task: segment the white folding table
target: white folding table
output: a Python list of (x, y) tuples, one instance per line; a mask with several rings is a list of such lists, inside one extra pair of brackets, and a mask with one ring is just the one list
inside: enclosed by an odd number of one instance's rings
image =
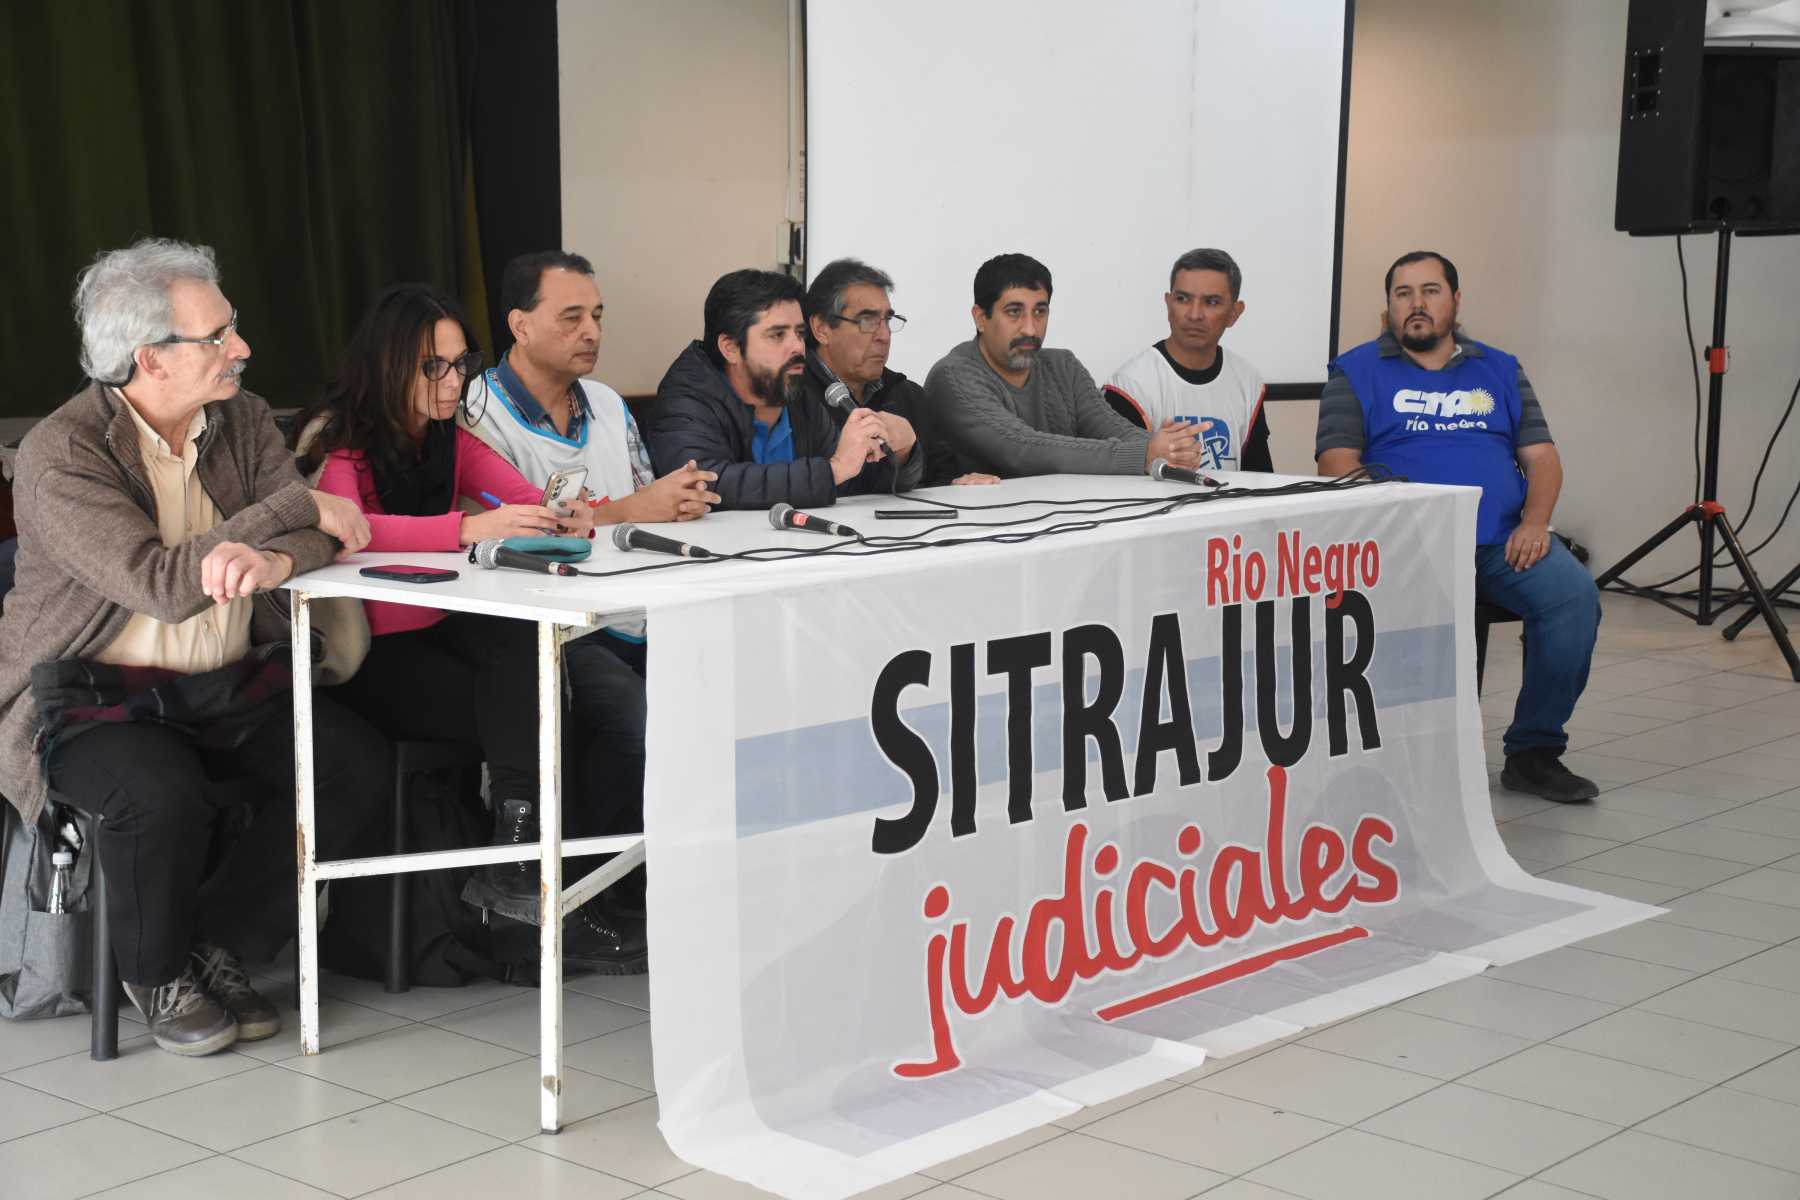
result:
[[(563, 643), (631, 613), (608, 611), (590, 596), (560, 604), (530, 594), (529, 584), (575, 582), (519, 573), (481, 570), (460, 554), (362, 554), (292, 580), (293, 659), (299, 901), (298, 960), (302, 1053), (320, 1053), (318, 974), (317, 884), (332, 879), (383, 875), (538, 858), (540, 866), (540, 1011), (541, 1031), (540, 1128), (553, 1133), (561, 1126), (562, 918), (644, 861), (642, 834), (563, 840), (561, 808), (561, 668)], [(539, 778), (539, 841), (536, 846), (494, 846), (319, 862), (316, 857), (311, 665), (311, 605), (325, 596), (370, 599), (534, 621), (538, 628)], [(405, 561), (454, 567), (461, 576), (448, 584), (426, 586), (363, 578), (360, 567)], [(610, 853), (615, 857), (565, 889), (562, 858)]]
[[(606, 571), (665, 562), (679, 566), (604, 579), (559, 577), (476, 567), (462, 554), (364, 553), (292, 579), (293, 656), (299, 894), (298, 957), (302, 1051), (309, 1055), (320, 1053), (316, 884), (332, 879), (540, 859), (540, 1127), (547, 1133), (560, 1129), (562, 995), (561, 918), (645, 860), (643, 835), (562, 840), (560, 755), (562, 646), (567, 641), (620, 620), (654, 618), (657, 607), (709, 590), (753, 591), (761, 581), (841, 576), (841, 559), (699, 563), (615, 550), (603, 528), (585, 570)], [(540, 839), (536, 848), (498, 846), (320, 862), (316, 860), (311, 679), (311, 601), (328, 597), (353, 597), (532, 621), (538, 626)], [(929, 489), (898, 498), (886, 495), (846, 499), (828, 510), (834, 520), (856, 526), (863, 535), (916, 536), (933, 521), (877, 521), (872, 511), (940, 498), (972, 506), (1024, 500), (1066, 505), (1096, 498), (1171, 499), (1193, 489), (1141, 477), (1062, 476), (1009, 481), (996, 486)], [(774, 530), (765, 511), (715, 513), (697, 522), (646, 527), (722, 554), (767, 547), (814, 549), (834, 541), (814, 533)], [(448, 566), (460, 572), (456, 580), (427, 586), (362, 577), (361, 567), (397, 563)], [(611, 853), (615, 858), (564, 889), (563, 857)], [(933, 534), (936, 540), (999, 532), (970, 524)], [(1229, 482), (1254, 486), (1293, 482), (1282, 476), (1234, 476)], [(1040, 525), (1081, 519), (1046, 506)], [(922, 550), (953, 565), (958, 549)], [(895, 559), (888, 556), (869, 559), (870, 570), (880, 570)]]

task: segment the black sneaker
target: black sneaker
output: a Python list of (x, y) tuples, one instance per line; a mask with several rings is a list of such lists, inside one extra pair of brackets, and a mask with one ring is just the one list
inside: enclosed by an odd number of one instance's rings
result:
[(190, 966), (174, 981), (155, 987), (147, 987), (129, 983), (123, 985), (127, 995), (145, 1018), (156, 1044), (166, 1051), (183, 1056), (206, 1056), (230, 1047), (239, 1038), (236, 1018), (200, 985)]
[[(539, 915), (539, 865), (534, 859), (492, 864), (480, 868), (465, 884), (460, 897), (466, 903), (522, 922), (537, 924)], [(535, 805), (531, 800), (503, 800), (496, 805), (493, 844), (515, 846), (535, 844), (539, 839)]]
[(1540, 748), (1535, 748), (1508, 755), (1500, 778), (1502, 785), (1510, 790), (1538, 796), (1559, 803), (1575, 803), (1594, 800), (1600, 791), (1594, 782), (1574, 774), (1562, 764), (1558, 752)]
[(566, 922), (563, 933), (563, 956), (565, 966), (608, 975), (644, 974), (647, 970), (647, 947), (644, 921), (610, 911), (597, 899), (581, 906)]
[(235, 1018), (238, 1028), (237, 1041), (256, 1041), (272, 1037), (281, 1030), (282, 1019), (274, 1004), (255, 990), (240, 962), (223, 947), (202, 945), (195, 949), (192, 956), (196, 964), (196, 978), (200, 985)]

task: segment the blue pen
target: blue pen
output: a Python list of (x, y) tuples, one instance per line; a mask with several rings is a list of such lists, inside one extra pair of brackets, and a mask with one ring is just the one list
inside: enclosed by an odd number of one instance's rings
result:
[(479, 499), (488, 504), (490, 508), (497, 509), (503, 506), (503, 502), (496, 496), (489, 492), (483, 491), (479, 493)]

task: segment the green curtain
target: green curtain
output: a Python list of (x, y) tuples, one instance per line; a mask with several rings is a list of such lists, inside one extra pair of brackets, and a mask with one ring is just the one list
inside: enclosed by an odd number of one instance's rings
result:
[(217, 250), (224, 292), (240, 312), (240, 330), (253, 350), (245, 385), (281, 408), (310, 400), (370, 297), (388, 282), (426, 281), (458, 295), (483, 295), (468, 181), (466, 91), (459, 54), (463, 9), (458, 0), (9, 0), (0, 9), (0, 220), (12, 243), (3, 273), (8, 318), (0, 322), (0, 361), (12, 382), (0, 395), (0, 416), (37, 416), (55, 407), (83, 382), (69, 303), (76, 274), (96, 253), (152, 234), (208, 244)]

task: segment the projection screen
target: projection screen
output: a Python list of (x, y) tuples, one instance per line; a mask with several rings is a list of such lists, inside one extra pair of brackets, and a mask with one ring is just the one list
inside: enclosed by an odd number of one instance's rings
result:
[(1087, 0), (1039, 0), (1025, 5), (976, 0), (916, 0), (880, 6), (846, 0), (809, 0), (806, 6), (807, 264), (809, 276), (838, 256), (858, 256), (896, 279), (893, 304), (910, 322), (895, 338), (889, 365), (921, 381), (936, 359), (972, 334), (972, 279), (978, 264), (997, 253), (1023, 250), (1049, 266), (1055, 287), (1047, 344), (1072, 349), (1100, 383), (1128, 356), (1168, 334), (1163, 297), (1172, 260), (1191, 247), (1227, 249), (1243, 267), (1245, 313), (1224, 343), (1255, 362), (1270, 383), (1317, 384), (1325, 378), (1334, 301), (1346, 0), (1141, 0), (1102, 6)]

